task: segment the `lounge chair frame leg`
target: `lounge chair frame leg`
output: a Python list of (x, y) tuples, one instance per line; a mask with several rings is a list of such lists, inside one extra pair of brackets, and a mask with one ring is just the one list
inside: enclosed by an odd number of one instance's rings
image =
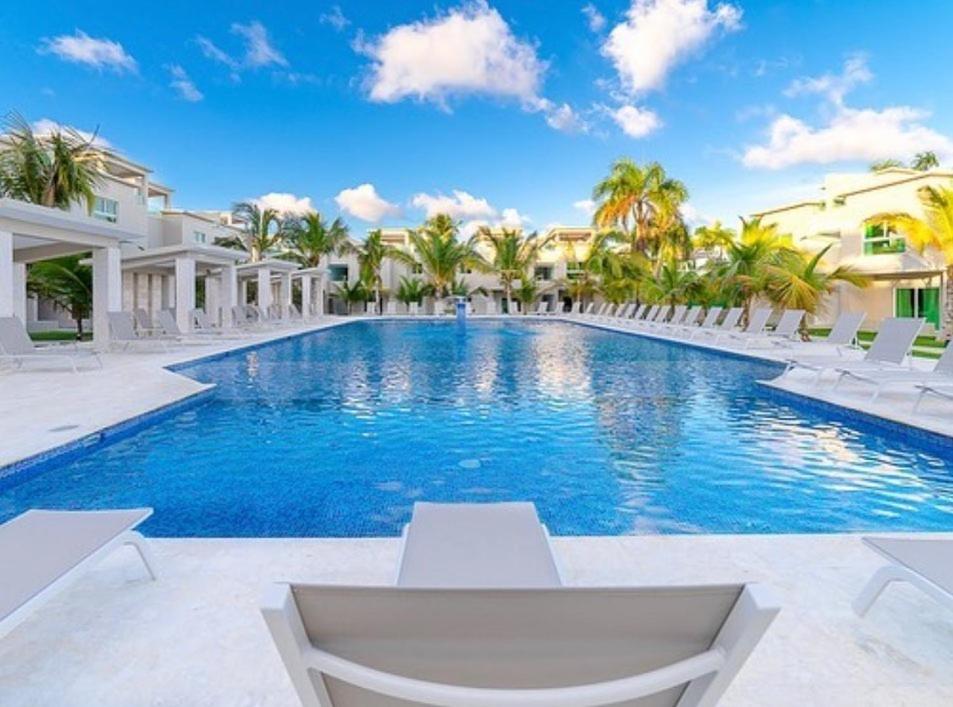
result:
[(131, 546), (137, 551), (150, 577), (153, 581), (157, 579), (157, 574), (155, 570), (155, 561), (152, 553), (151, 548), (145, 538), (138, 531), (129, 531), (123, 538), (123, 544)]
[(903, 568), (895, 565), (886, 565), (877, 570), (864, 587), (861, 592), (852, 603), (852, 608), (859, 617), (864, 617), (872, 606), (889, 584), (899, 581), (910, 581), (914, 574)]

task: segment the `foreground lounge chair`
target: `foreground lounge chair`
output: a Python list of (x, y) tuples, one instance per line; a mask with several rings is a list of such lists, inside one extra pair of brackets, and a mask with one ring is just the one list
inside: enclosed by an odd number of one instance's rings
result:
[(133, 314), (129, 312), (107, 312), (111, 338), (111, 344), (120, 345), (124, 351), (135, 345), (143, 345), (168, 351), (168, 343), (181, 341), (178, 337), (163, 334), (149, 335), (140, 334), (135, 328)]
[(144, 308), (140, 307), (133, 310), (133, 314), (136, 331), (143, 336), (148, 336), (160, 333), (159, 327), (154, 323), (151, 314)]
[[(953, 383), (945, 384), (924, 384), (916, 385), (916, 388), (920, 390), (919, 394), (913, 408), (913, 412), (919, 412), (921, 406), (925, 398), (931, 396), (938, 397), (945, 400), (953, 401)], [(949, 349), (953, 344), (948, 344)]]
[(10, 361), (19, 368), (29, 363), (51, 364), (70, 367), (74, 373), (78, 373), (80, 362), (93, 361), (102, 369), (102, 362), (95, 351), (78, 348), (73, 342), (39, 347), (34, 344), (23, 324), (17, 316), (0, 317), (0, 361)]
[(151, 578), (156, 577), (150, 551), (143, 537), (134, 529), (152, 514), (151, 508), (125, 510), (83, 511), (30, 510), (0, 526), (0, 566), (2, 573), (0, 584), (0, 636), (5, 635), (91, 566), (120, 545), (131, 545), (137, 550)]
[[(948, 345), (931, 370), (920, 370), (914, 369), (892, 370), (874, 369), (867, 371), (848, 369), (835, 369), (843, 373), (835, 385), (835, 389), (846, 378), (873, 385), (874, 389), (870, 402), (875, 402), (886, 387), (901, 385), (911, 386), (916, 385), (926, 386), (935, 385), (953, 385), (953, 346)], [(920, 396), (922, 400), (922, 391)]]
[(953, 610), (953, 539), (931, 539), (883, 538), (865, 537), (863, 542), (890, 562), (875, 573), (852, 604), (854, 611), (861, 617), (865, 616), (875, 601), (889, 584), (900, 581), (908, 582), (930, 596), (949, 609)]
[(302, 703), (307, 707), (346, 707), (434, 705), (449, 707), (572, 707), (640, 704), (712, 707), (726, 689), (779, 611), (768, 589), (755, 585), (619, 588), (561, 587), (550, 559), (545, 533), (528, 504), (494, 504), (483, 509), (478, 506), (416, 508), (406, 538), (397, 587), (354, 587), (335, 585), (276, 584), (268, 588), (262, 606), (263, 615)]

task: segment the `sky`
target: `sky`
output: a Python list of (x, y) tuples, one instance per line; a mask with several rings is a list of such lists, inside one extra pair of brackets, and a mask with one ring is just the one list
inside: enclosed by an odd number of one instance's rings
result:
[(357, 236), (376, 226), (414, 226), (437, 211), (452, 213), (469, 230), (488, 223), (544, 230), (554, 224), (583, 225), (591, 221), (591, 189), (618, 157), (659, 162), (689, 189), (685, 217), (695, 226), (717, 218), (734, 226), (739, 215), (815, 195), (824, 172), (865, 169), (872, 160), (889, 157), (907, 160), (920, 150), (934, 150), (945, 165), (953, 160), (953, 96), (945, 79), (953, 54), (947, 34), (953, 15), (950, 0), (907, 2), (848, 0), (619, 0), (423, 2), (191, 2), (135, 3), (38, 1), (0, 4), (0, 113), (15, 111), (42, 128), (52, 122), (94, 132), (130, 158), (153, 168), (156, 180), (174, 188), (177, 208), (226, 209), (235, 201), (253, 199), (289, 212), (316, 209), (328, 217), (343, 216)]

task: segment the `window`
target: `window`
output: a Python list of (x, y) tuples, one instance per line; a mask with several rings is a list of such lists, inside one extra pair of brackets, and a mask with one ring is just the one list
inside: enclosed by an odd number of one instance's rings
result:
[(346, 282), (348, 279), (348, 265), (330, 265), (328, 269), (331, 282)]
[(207, 244), (207, 235), (205, 232), (194, 230), (193, 235), (194, 242), (201, 244)]
[(92, 217), (112, 223), (116, 223), (118, 218), (118, 202), (112, 199), (97, 196), (95, 199), (92, 213)]
[(898, 235), (895, 230), (883, 224), (865, 226), (863, 251), (864, 255), (871, 255), (895, 253), (903, 253), (905, 250), (905, 241), (903, 237)]
[(419, 263), (414, 263), (414, 264), (412, 268), (412, 272), (414, 275), (418, 275), (423, 274), (423, 266)]
[(578, 262), (568, 262), (567, 265), (567, 278), (571, 280), (576, 279), (583, 275), (583, 271), (582, 264)]
[(895, 293), (895, 317), (921, 317), (936, 327), (940, 327), (940, 291), (938, 287), (931, 287), (927, 288), (896, 288)]
[(553, 270), (552, 266), (536, 266), (534, 269), (534, 279), (538, 281), (545, 281), (552, 280)]

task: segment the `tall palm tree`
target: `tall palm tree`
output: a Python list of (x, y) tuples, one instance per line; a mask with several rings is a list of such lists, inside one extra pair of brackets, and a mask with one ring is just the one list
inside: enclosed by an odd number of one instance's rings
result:
[(917, 153), (911, 162), (911, 168), (918, 171), (927, 171), (939, 167), (939, 161), (935, 153), (931, 151), (922, 151), (924, 152)]
[(696, 228), (692, 241), (695, 248), (709, 253), (715, 252), (718, 260), (723, 259), (726, 248), (736, 240), (736, 232), (732, 229), (724, 226), (717, 220), (709, 225)]
[(286, 235), (284, 244), (286, 248), (285, 256), (306, 268), (319, 267), (322, 260), (331, 255), (340, 253), (348, 239), (349, 228), (338, 216), (329, 225), (319, 212), (311, 212), (299, 218), (286, 221), (285, 226)]
[(653, 236), (653, 222), (662, 210), (676, 211), (688, 198), (688, 191), (683, 183), (668, 176), (662, 166), (656, 162), (652, 162), (643, 167), (628, 158), (621, 158), (612, 165), (608, 176), (597, 184), (593, 191), (593, 198), (598, 204), (594, 217), (594, 223), (601, 228), (618, 227), (625, 235), (631, 250), (645, 252)]
[(62, 127), (45, 134), (37, 134), (26, 120), (17, 114), (11, 114), (5, 119), (3, 140), (0, 144), (0, 195), (48, 207), (67, 209), (74, 203), (82, 203), (88, 212), (92, 211), (95, 200), (95, 190), (100, 185), (104, 168), (102, 150), (95, 146), (95, 135), (84, 137), (71, 128)]
[(383, 288), (381, 269), (385, 259), (396, 257), (397, 249), (384, 243), (381, 230), (377, 229), (370, 232), (365, 240), (361, 243), (353, 243), (347, 240), (342, 247), (345, 252), (353, 253), (357, 259), (361, 280), (367, 284), (377, 305), (378, 314), (382, 313), (381, 293)]
[(243, 224), (243, 233), (238, 237), (218, 240), (218, 244), (246, 251), (251, 262), (259, 262), (271, 251), (280, 246), (289, 234), (287, 223), (281, 219), (279, 212), (272, 208), (262, 208), (255, 202), (238, 202), (233, 207), (232, 212), (235, 218)]
[(953, 188), (926, 186), (917, 191), (923, 208), (923, 218), (917, 217), (905, 212), (878, 213), (866, 220), (865, 225), (883, 224), (905, 235), (912, 245), (921, 252), (927, 248), (933, 248), (942, 254), (946, 268), (945, 281), (946, 285), (945, 302), (941, 325), (945, 336), (953, 336)]
[(699, 275), (695, 271), (680, 268), (676, 262), (672, 260), (664, 264), (649, 285), (652, 299), (672, 305), (691, 301), (695, 292), (700, 288)]
[(504, 296), (509, 308), (512, 299), (513, 283), (517, 280), (525, 279), (527, 273), (537, 260), (541, 249), (550, 243), (553, 237), (540, 238), (536, 232), (524, 237), (519, 230), (504, 228), (496, 232), (487, 227), (482, 227), (478, 233), (479, 239), (491, 247), (492, 255), (490, 263), (503, 288)]
[(412, 267), (419, 266), (432, 289), (435, 297), (442, 299), (450, 295), (453, 283), (460, 270), (470, 268), (482, 271), (489, 271), (489, 265), (476, 250), (479, 238), (476, 234), (463, 242), (458, 239), (459, 224), (446, 214), (438, 214), (426, 222), (421, 228), (408, 230), (408, 238), (412, 247), (412, 252), (396, 249), (391, 257)]
[(83, 339), (83, 320), (89, 317), (92, 309), (93, 295), (92, 267), (81, 263), (89, 254), (60, 257), (35, 263), (29, 266), (27, 284), (28, 289), (35, 294), (51, 301), (69, 313), (76, 323), (77, 329), (77, 339)]

